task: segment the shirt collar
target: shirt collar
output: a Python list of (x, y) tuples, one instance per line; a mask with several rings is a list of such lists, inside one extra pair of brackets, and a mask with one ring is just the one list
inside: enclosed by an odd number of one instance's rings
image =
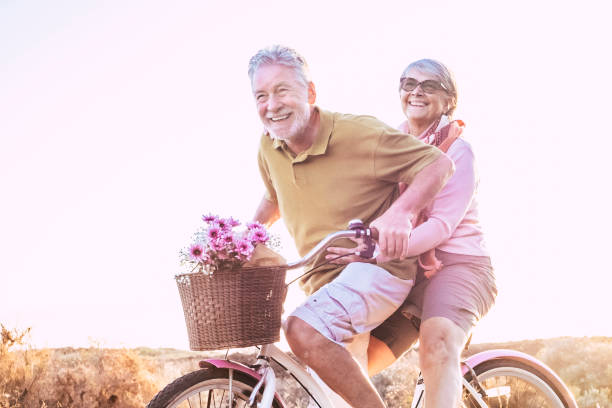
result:
[(330, 139), (333, 127), (333, 122), (332, 113), (322, 110), (315, 106), (315, 110), (319, 115), (319, 127), (317, 135), (311, 147), (304, 152), (309, 155), (320, 155), (325, 153)]

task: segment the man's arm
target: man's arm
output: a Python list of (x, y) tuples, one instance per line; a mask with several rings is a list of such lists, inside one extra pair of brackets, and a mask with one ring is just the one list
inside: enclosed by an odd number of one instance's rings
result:
[(379, 246), (382, 255), (395, 259), (404, 259), (408, 253), (408, 243), (413, 222), (420, 211), (433, 199), (453, 173), (454, 167), (452, 160), (445, 155), (441, 155), (433, 162), (421, 170), (414, 178), (412, 182), (384, 214), (372, 222), (371, 226), (376, 228), (379, 232)]
[(272, 224), (280, 218), (280, 214), (279, 209), (277, 203), (273, 202), (269, 200), (264, 196), (261, 201), (257, 209), (253, 218), (254, 220), (259, 222), (267, 227), (271, 226)]

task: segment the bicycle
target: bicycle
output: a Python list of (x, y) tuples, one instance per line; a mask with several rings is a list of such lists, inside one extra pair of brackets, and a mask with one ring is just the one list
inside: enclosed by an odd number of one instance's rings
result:
[[(276, 377), (271, 362), (287, 371), (302, 387), (319, 408), (333, 408), (331, 401), (321, 386), (299, 362), (271, 343), (260, 345), (255, 363), (243, 363), (226, 359), (207, 359), (199, 363), (200, 369), (178, 378), (161, 390), (148, 404), (147, 408), (239, 407), (278, 408), (287, 407), (276, 390)], [(462, 361), (463, 407), (468, 408), (544, 407), (557, 408), (578, 408), (575, 399), (561, 379), (547, 366), (530, 355), (512, 350), (499, 349), (481, 352)], [(285, 269), (294, 269), (308, 264), (335, 241), (342, 238), (364, 238), (368, 248), (362, 255), (367, 258), (372, 256), (377, 231), (365, 227), (358, 219), (349, 223), (349, 229), (330, 234), (300, 260), (286, 265)], [(420, 374), (416, 383), (411, 408), (424, 408), (425, 385)]]

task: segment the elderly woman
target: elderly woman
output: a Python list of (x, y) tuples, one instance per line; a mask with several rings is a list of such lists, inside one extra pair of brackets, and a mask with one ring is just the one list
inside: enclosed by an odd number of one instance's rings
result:
[[(492, 306), (497, 293), (493, 271), (488, 253), (484, 245), (483, 233), (479, 222), (477, 196), (478, 181), (471, 145), (461, 137), (462, 121), (450, 122), (457, 103), (457, 90), (452, 74), (442, 63), (430, 59), (424, 59), (409, 64), (401, 75), (399, 93), (402, 110), (407, 118), (398, 128), (424, 142), (438, 146), (448, 154), (455, 164), (456, 172), (422, 215), (421, 223), (413, 229), (410, 240), (410, 256), (419, 256), (420, 270), (414, 286), (403, 307), (372, 332), (368, 352), (368, 369), (372, 376), (396, 360), (418, 340), (420, 365), (427, 389), (425, 406), (429, 408), (458, 406), (461, 391), (460, 354), (474, 325)], [(343, 255), (347, 250), (330, 247), (330, 252)], [(353, 257), (341, 258), (337, 262), (355, 261)], [(409, 317), (417, 315), (421, 321)]]

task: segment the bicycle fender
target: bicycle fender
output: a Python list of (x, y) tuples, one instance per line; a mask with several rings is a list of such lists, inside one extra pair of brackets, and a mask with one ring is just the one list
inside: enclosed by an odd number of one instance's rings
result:
[[(229, 360), (217, 359), (207, 359), (199, 362), (200, 368), (204, 368), (208, 365), (212, 365), (216, 368), (223, 368), (232, 369), (243, 373), (254, 378), (255, 380), (259, 381), (262, 377), (258, 372), (247, 366), (241, 363)], [(278, 392), (275, 392), (274, 398), (280, 403), (282, 407), (285, 407), (285, 404)]]
[(506, 359), (516, 361), (524, 364), (536, 370), (544, 376), (562, 395), (569, 405), (569, 408), (579, 408), (572, 393), (554, 371), (541, 361), (528, 354), (513, 350), (505, 349), (496, 349), (481, 352), (473, 355), (464, 360), (462, 366), (462, 374), (464, 377), (469, 370), (465, 365), (474, 368), (478, 365), (486, 361), (498, 359)]

